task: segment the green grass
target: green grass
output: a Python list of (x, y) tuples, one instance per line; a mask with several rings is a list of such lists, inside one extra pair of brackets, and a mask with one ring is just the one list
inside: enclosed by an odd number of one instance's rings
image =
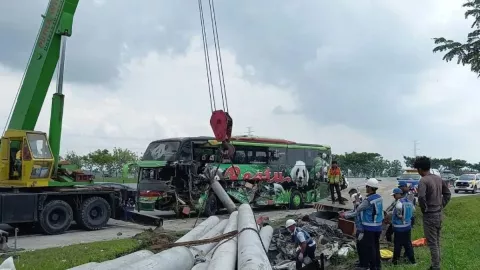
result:
[[(480, 197), (474, 196), (453, 198), (447, 206), (445, 210), (445, 215), (442, 226), (441, 239), (441, 249), (442, 269), (452, 269), (473, 270), (480, 269), (480, 244), (478, 231), (480, 228)], [(400, 265), (394, 266), (387, 262), (383, 264), (383, 269), (427, 269), (431, 266), (430, 259), (430, 253), (427, 247), (418, 247), (414, 249), (417, 262), (417, 266)], [(423, 238), (422, 214), (417, 210), (417, 223), (412, 232), (412, 240)]]
[(136, 251), (142, 248), (142, 242), (134, 239), (118, 239), (114, 240), (106, 241), (82, 244), (77, 244), (69, 246), (44, 249), (33, 251), (21, 252), (15, 260), (15, 265), (17, 270), (62, 270), (86, 263), (91, 262), (99, 262), (116, 258), (123, 255)]

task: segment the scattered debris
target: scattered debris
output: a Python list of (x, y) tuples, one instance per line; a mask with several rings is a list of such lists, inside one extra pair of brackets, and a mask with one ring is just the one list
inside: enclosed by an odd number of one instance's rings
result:
[[(316, 255), (318, 259), (322, 253), (327, 261), (334, 255), (343, 257), (347, 256), (350, 252), (356, 250), (355, 241), (353, 237), (346, 235), (335, 225), (327, 224), (317, 217), (313, 214), (308, 216), (296, 217), (297, 225), (310, 234), (310, 236), (314, 238), (317, 244)], [(274, 270), (275, 269), (295, 269), (295, 245), (292, 241), (290, 232), (283, 226), (274, 229), (273, 237), (269, 249), (269, 258)]]

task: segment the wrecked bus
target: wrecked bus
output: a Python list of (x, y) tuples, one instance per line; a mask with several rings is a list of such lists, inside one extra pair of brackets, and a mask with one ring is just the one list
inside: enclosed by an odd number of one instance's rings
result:
[(237, 136), (232, 138), (231, 142), (235, 149), (235, 153), (232, 160), (220, 160), (219, 149), (219, 143), (210, 137), (194, 137), (170, 139), (155, 141), (150, 144), (144, 154), (142, 161), (138, 162), (138, 178), (139, 210), (173, 210), (178, 214), (188, 214), (192, 210), (199, 211), (208, 216), (213, 215), (223, 206), (217, 197), (209, 188), (209, 181), (203, 173), (206, 166), (212, 166), (218, 169), (219, 181), (227, 193), (235, 203), (248, 203), (257, 207), (273, 205), (297, 209), (327, 196), (326, 172), (331, 161), (331, 147), (315, 144), (304, 144), (286, 140), (244, 136)]

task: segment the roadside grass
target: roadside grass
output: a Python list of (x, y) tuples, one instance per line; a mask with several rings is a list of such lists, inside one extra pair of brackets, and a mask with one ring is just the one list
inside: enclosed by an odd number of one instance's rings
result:
[[(442, 269), (451, 269), (474, 270), (480, 269), (480, 256), (478, 256), (480, 249), (480, 243), (478, 235), (478, 230), (480, 227), (480, 197), (476, 196), (454, 197), (447, 206), (444, 213), (444, 217), (441, 234), (441, 249)], [(429, 247), (414, 247), (417, 263), (416, 267), (405, 264), (395, 266), (387, 262), (383, 264), (383, 269), (427, 269), (431, 266)], [(416, 215), (416, 223), (412, 233), (412, 240), (418, 239), (423, 237), (422, 215), (418, 208)]]
[(86, 263), (91, 262), (99, 262), (117, 258), (117, 257), (134, 252), (144, 247), (144, 243), (141, 241), (133, 239), (119, 239), (113, 240), (82, 244), (78, 244), (62, 247), (44, 249), (33, 251), (29, 251), (18, 253), (18, 259), (14, 260), (16, 269), (21, 270), (62, 270)]
[[(63, 270), (90, 262), (101, 262), (117, 258), (124, 255), (143, 249), (148, 249), (153, 244), (158, 245), (171, 243), (175, 241), (189, 231), (162, 231), (156, 232), (153, 230), (147, 230), (132, 238), (126, 239), (119, 239), (113, 240), (71, 245), (70, 246), (50, 248), (32, 251), (18, 252), (18, 258), (14, 259), (15, 266), (17, 270)], [(13, 254), (7, 254), (2, 256), (1, 262)]]

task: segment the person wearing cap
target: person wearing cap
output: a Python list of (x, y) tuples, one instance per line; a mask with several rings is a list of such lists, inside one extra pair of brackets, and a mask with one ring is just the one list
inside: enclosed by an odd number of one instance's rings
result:
[[(414, 194), (411, 190), (409, 186), (405, 182), (401, 182), (398, 186), (402, 191), (403, 193), (403, 197), (407, 198), (415, 207), (416, 205), (416, 199)], [(415, 216), (412, 216), (412, 229), (415, 223)]]
[(407, 258), (411, 264), (416, 264), (415, 260), (414, 253), (411, 240), (411, 220), (413, 216), (415, 209), (413, 203), (406, 197), (404, 197), (403, 192), (400, 188), (394, 188), (391, 195), (395, 198), (395, 206), (391, 213), (391, 223), (393, 228), (394, 236), (394, 249), (392, 261), (393, 264), (396, 265), (400, 256), (402, 248), (406, 249), (405, 250), (405, 254)]
[(346, 217), (353, 215), (360, 217), (363, 233), (359, 235), (360, 239), (357, 238), (360, 242), (359, 254), (360, 262), (358, 269), (381, 269), (380, 247), (379, 243), (384, 216), (383, 211), (383, 199), (380, 195), (376, 193), (379, 186), (378, 180), (374, 178), (369, 178), (366, 182), (366, 189), (367, 195), (354, 211), (354, 214), (343, 213), (341, 216)]
[(290, 219), (287, 220), (285, 225), (288, 230), (292, 235), (292, 242), (299, 246), (300, 249), (297, 255), (296, 262), (296, 270), (301, 269), (306, 255), (312, 262), (315, 258), (316, 244), (314, 240), (309, 234), (309, 233), (300, 228), (296, 226), (296, 220)]

